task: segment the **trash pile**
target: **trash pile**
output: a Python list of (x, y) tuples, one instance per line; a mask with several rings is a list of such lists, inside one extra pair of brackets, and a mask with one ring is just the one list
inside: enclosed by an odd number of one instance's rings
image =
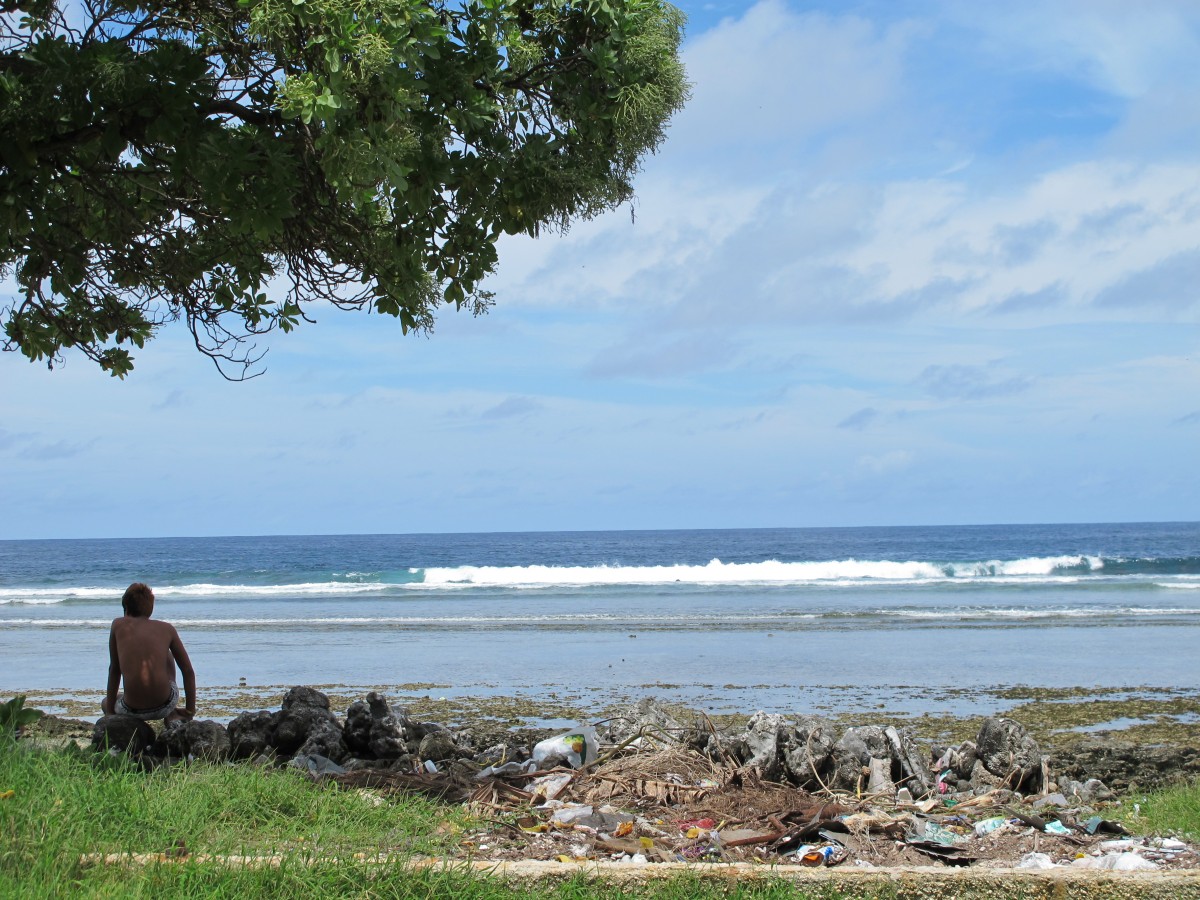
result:
[(296, 767), (318, 779), (372, 792), (415, 791), (471, 806), (489, 827), (460, 837), (459, 852), (465, 857), (494, 860), (608, 861), (631, 866), (670, 862), (757, 862), (774, 865), (886, 867), (929, 864), (1034, 869), (1069, 867), (1125, 871), (1200, 868), (1200, 854), (1183, 840), (1131, 836), (1119, 820), (1123, 808), (1100, 780), (1055, 779), (1051, 761), (1019, 723), (1002, 717), (985, 720), (976, 739), (949, 748), (919, 744), (907, 730), (871, 725), (836, 730), (826, 718), (755, 713), (741, 730), (722, 732), (702, 713), (682, 719), (649, 698), (596, 725), (582, 725), (529, 746), (512, 737), (481, 748), (472, 730), (416, 722), (376, 692), (353, 703), (340, 721), (320, 691), (299, 686), (286, 693), (281, 710), (242, 713), (226, 726), (196, 720), (146, 735), (124, 717), (108, 716), (97, 722), (92, 739), (97, 748), (126, 747), (152, 766), (190, 756)]
[[(832, 742), (822, 731), (829, 723), (758, 714), (741, 735), (726, 737), (710, 726), (706, 735), (675, 722), (650, 700), (610, 724), (611, 749), (596, 747), (597, 761), (548, 770), (512, 762), (482, 770), (470, 801), (491, 817), (514, 816), (509, 828), (465, 837), (464, 850), (496, 859), (606, 860), (631, 866), (667, 862), (758, 862), (772, 865), (885, 867), (934, 864), (1035, 869), (1062, 867), (1127, 870), (1200, 867), (1200, 855), (1184, 842), (1168, 838), (1134, 838), (1105, 810), (1115, 798), (1100, 782), (1050, 781), (1050, 765), (1018, 723), (1000, 719), (987, 720), (977, 741), (942, 750), (929, 766), (908, 736), (889, 728), (855, 728)], [(553, 739), (562, 742), (585, 737), (576, 733)], [(790, 782), (818, 783), (814, 792)], [(1025, 794), (1007, 785), (1031, 788)]]

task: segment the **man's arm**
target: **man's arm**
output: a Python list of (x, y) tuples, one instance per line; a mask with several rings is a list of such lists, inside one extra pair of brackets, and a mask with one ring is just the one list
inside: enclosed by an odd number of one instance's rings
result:
[(182, 675), (185, 695), (185, 709), (190, 719), (196, 713), (196, 680), (193, 668), (186, 650), (175, 628), (172, 625), (172, 639), (170, 645), (170, 650)]
[(106, 714), (111, 715), (115, 713), (115, 704), (121, 679), (121, 672), (114, 628), (110, 627), (109, 645), (110, 661), (105, 699), (102, 705), (102, 709)]

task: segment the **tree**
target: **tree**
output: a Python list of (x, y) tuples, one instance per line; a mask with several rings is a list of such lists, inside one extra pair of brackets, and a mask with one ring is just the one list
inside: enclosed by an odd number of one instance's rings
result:
[(118, 377), (133, 369), (129, 346), (142, 347), (166, 321), (185, 320), (199, 348), (230, 378), (254, 373), (254, 336), (306, 322), (315, 303), (398, 316), (405, 331), (429, 329), (441, 303), (481, 313), (492, 301), (480, 282), (495, 266), (498, 235), (559, 229), (629, 201), (640, 161), (663, 141), (665, 122), (686, 100), (688, 88), (678, 54), (684, 17), (665, 0), (168, 0), (160, 5), (134, 0), (0, 0), (0, 275), (15, 281), (19, 291), (1, 312), (6, 348), (53, 366), (73, 347)]

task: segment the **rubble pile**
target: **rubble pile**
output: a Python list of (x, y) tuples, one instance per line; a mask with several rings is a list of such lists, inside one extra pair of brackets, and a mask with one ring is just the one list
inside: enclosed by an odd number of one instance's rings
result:
[(685, 861), (758, 861), (775, 865), (828, 866), (967, 865), (1037, 869), (1063, 866), (1120, 870), (1200, 868), (1200, 857), (1190, 845), (1172, 838), (1131, 836), (1119, 820), (1122, 809), (1102, 780), (1062, 776), (1019, 722), (1003, 718), (986, 719), (974, 741), (935, 747), (894, 726), (864, 725), (839, 730), (821, 717), (756, 713), (739, 729), (723, 733), (701, 714), (681, 718), (647, 699), (596, 725), (583, 725), (530, 746), (513, 738), (482, 747), (471, 731), (415, 721), (376, 692), (352, 703), (341, 720), (331, 711), (327, 696), (309, 687), (294, 687), (285, 696), (279, 711), (244, 712), (224, 726), (207, 720), (177, 723), (156, 736), (146, 724), (120, 716), (104, 716), (95, 726), (92, 743), (99, 749), (122, 748), (150, 766), (188, 758), (290, 766), (348, 789), (421, 792), (470, 805), (493, 827), (461, 838), (462, 855), (490, 859), (609, 860), (630, 865)]

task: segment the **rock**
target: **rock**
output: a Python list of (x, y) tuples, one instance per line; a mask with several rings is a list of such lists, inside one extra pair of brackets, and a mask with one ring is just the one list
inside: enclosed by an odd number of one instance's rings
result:
[(1090, 778), (1078, 789), (1078, 794), (1085, 803), (1092, 804), (1116, 799), (1116, 794), (1097, 778)]
[[(868, 784), (870, 760), (875, 759), (891, 760), (891, 748), (884, 729), (879, 726), (848, 727), (831, 751), (832, 769), (827, 785), (830, 789), (857, 792)], [(892, 767), (888, 775), (895, 780), (896, 770)]]
[(421, 759), (437, 762), (458, 758), (461, 754), (460, 748), (454, 743), (453, 738), (449, 731), (443, 730), (438, 730), (425, 735), (421, 740), (417, 753)]
[(934, 779), (927, 763), (925, 751), (918, 748), (909, 733), (892, 727), (868, 726), (848, 728), (830, 751), (832, 772), (826, 782), (829, 788), (851, 791), (857, 791), (869, 785), (873, 779), (880, 789), (889, 792), (897, 785), (903, 785), (915, 796), (923, 796), (934, 790)]
[(227, 759), (231, 751), (231, 740), (225, 727), (211, 720), (194, 720), (174, 724), (166, 728), (161, 736), (161, 742), (171, 756), (185, 759), (190, 758), (202, 759), (215, 762)]
[(791, 729), (785, 733), (782, 755), (790, 780), (805, 789), (815, 790), (821, 787), (821, 779), (825, 778), (832, 765), (832, 754), (836, 743), (832, 724), (826, 719), (815, 716), (801, 716), (795, 720)]
[(1069, 801), (1065, 795), (1061, 793), (1052, 793), (1035, 800), (1032, 804), (1033, 809), (1038, 810), (1050, 806), (1061, 808), (1065, 808), (1069, 805)]
[(751, 717), (741, 738), (749, 752), (745, 760), (745, 765), (758, 768), (763, 778), (769, 781), (784, 781), (787, 773), (783, 755), (781, 751), (789, 736), (794, 733), (794, 727), (784, 716), (758, 711)]
[(415, 737), (409, 733), (409, 721), (403, 711), (392, 712), (383, 694), (371, 691), (364, 700), (355, 701), (347, 710), (343, 736), (346, 746), (351, 753), (362, 758), (394, 759), (408, 752), (407, 743)]
[[(1081, 781), (1096, 778), (1115, 791), (1125, 793), (1134, 790), (1154, 790), (1176, 782), (1200, 777), (1200, 746), (1155, 746), (1115, 740), (1107, 736), (1087, 741), (1072, 749), (1070, 755), (1057, 762), (1066, 782), (1068, 778)], [(1063, 790), (1069, 795), (1072, 791)]]
[(605, 743), (619, 745), (640, 735), (652, 742), (663, 744), (676, 744), (682, 742), (688, 729), (683, 725), (654, 698), (646, 697), (620, 711), (608, 721), (599, 734), (600, 740)]
[(374, 720), (371, 714), (369, 704), (363, 700), (356, 700), (347, 708), (343, 732), (343, 738), (349, 751), (356, 755), (370, 753), (369, 746), (370, 733)]
[(884, 735), (889, 745), (893, 771), (899, 770), (899, 776), (904, 786), (915, 796), (924, 796), (934, 791), (934, 778), (928, 765), (925, 753), (919, 750), (908, 730), (901, 731), (889, 725), (884, 731)]
[(330, 710), (330, 704), (327, 695), (313, 688), (305, 686), (294, 686), (286, 693), (282, 703), (282, 710), (287, 711), (302, 708), (312, 708)]
[(868, 793), (875, 795), (894, 796), (897, 788), (890, 778), (890, 760), (884, 760), (873, 758), (869, 762), (869, 776), (867, 788)]
[(407, 753), (407, 748), (405, 719), (391, 715), (387, 715), (375, 722), (370, 733), (369, 749), (378, 759), (394, 759)]
[(313, 719), (303, 744), (296, 751), (297, 755), (313, 757), (318, 756), (338, 762), (348, 757), (348, 751), (344, 740), (342, 727), (335, 720)]
[(968, 781), (969, 788), (977, 794), (984, 794), (999, 786), (1002, 782), (999, 778), (988, 771), (981, 759), (976, 759)]
[(938, 774), (949, 770), (957, 781), (968, 782), (971, 778), (978, 755), (976, 744), (971, 741), (964, 741), (956, 748), (947, 748), (934, 766)]
[(401, 773), (405, 773), (412, 772), (418, 763), (417, 758), (411, 754), (406, 754), (393, 760), (381, 761), (386, 763), (386, 771)]
[(891, 746), (884, 727), (876, 725), (869, 725), (847, 728), (835, 746), (840, 745), (843, 749), (853, 748), (864, 766), (871, 757), (889, 759), (891, 755)]
[(283, 755), (292, 755), (305, 745), (311, 732), (318, 731), (323, 746), (331, 744), (333, 739), (326, 737), (330, 725), (339, 731), (338, 741), (341, 741), (341, 728), (336, 717), (330, 710), (327, 696), (313, 688), (298, 686), (290, 689), (285, 696), (282, 709), (274, 717), (268, 739), (270, 746)]
[(251, 759), (266, 753), (270, 750), (269, 738), (275, 714), (264, 710), (256, 712), (243, 712), (230, 721), (227, 730), (230, 743), (230, 757), (236, 760)]
[(131, 716), (121, 715), (105, 715), (96, 722), (92, 732), (91, 743), (93, 748), (100, 751), (117, 750), (135, 756), (140, 756), (155, 744), (156, 736), (152, 727), (145, 721)]
[(480, 766), (472, 760), (468, 758), (457, 758), (449, 761), (447, 768), (447, 772), (453, 777), (463, 781), (468, 781), (475, 778), (481, 770)]
[(721, 739), (720, 745), (724, 753), (729, 760), (736, 764), (743, 764), (751, 757), (752, 753), (751, 748), (742, 735), (739, 735)]
[[(274, 716), (268, 740), (271, 747), (283, 755), (290, 756), (297, 752), (306, 740), (314, 721), (319, 721), (318, 714), (297, 715), (286, 711), (281, 711)], [(327, 711), (324, 715), (331, 715)]]
[(528, 748), (522, 748), (516, 745), (499, 743), (489, 747), (478, 753), (473, 757), (476, 762), (482, 766), (498, 766), (511, 761), (521, 762), (529, 756)]
[(976, 742), (980, 759), (985, 769), (1000, 780), (1003, 785), (1016, 791), (1035, 792), (1042, 786), (1043, 758), (1038, 745), (1027, 733), (1024, 727), (1013, 720), (1005, 718), (987, 718), (982, 725)]

